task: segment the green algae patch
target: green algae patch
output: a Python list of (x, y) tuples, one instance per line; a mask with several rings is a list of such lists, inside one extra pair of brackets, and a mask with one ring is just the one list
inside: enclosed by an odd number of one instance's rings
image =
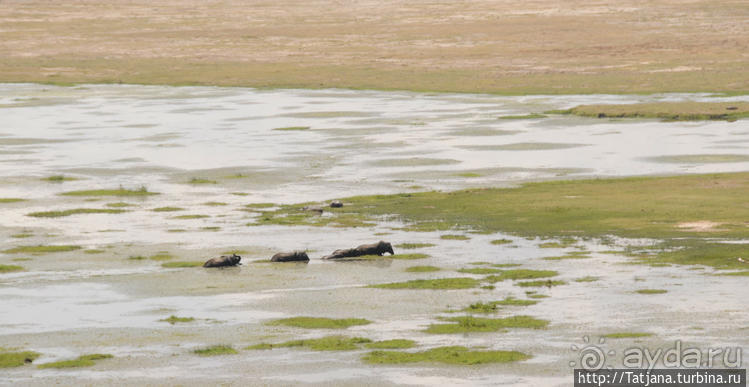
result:
[(67, 177), (63, 175), (54, 175), (43, 178), (39, 180), (50, 182), (58, 182), (73, 181), (78, 180), (77, 178), (69, 177)]
[(516, 351), (481, 351), (471, 350), (465, 347), (459, 346), (452, 346), (448, 347), (440, 347), (420, 352), (384, 351), (374, 351), (364, 355), (362, 359), (365, 363), (374, 364), (392, 364), (425, 363), (442, 363), (458, 365), (474, 365), (492, 363), (504, 363), (520, 361), (529, 359), (532, 356)]
[(26, 201), (26, 199), (16, 198), (0, 198), (0, 204), (5, 203), (14, 203)]
[(387, 340), (368, 343), (365, 346), (370, 349), (405, 349), (412, 348), (416, 346), (416, 342), (412, 340), (404, 339), (390, 339), (392, 340)]
[(416, 273), (429, 272), (434, 272), (442, 270), (438, 267), (432, 266), (412, 266), (405, 269), (406, 272)]
[(173, 262), (167, 262), (160, 265), (164, 268), (185, 268), (202, 267), (204, 263), (205, 262), (191, 261), (177, 261)]
[(145, 197), (160, 194), (155, 192), (149, 192), (146, 187), (142, 187), (135, 190), (131, 190), (122, 188), (116, 189), (109, 189), (87, 190), (70, 191), (61, 193), (60, 195), (67, 196), (122, 196)]
[(0, 368), (8, 368), (19, 367), (31, 363), (42, 355), (38, 353), (31, 351), (22, 351), (20, 352), (0, 352)]
[(38, 368), (42, 369), (51, 368), (68, 368), (89, 367), (95, 365), (97, 360), (101, 360), (106, 359), (113, 358), (113, 355), (107, 354), (90, 354), (88, 355), (83, 355), (75, 359), (42, 364), (38, 365)]
[(503, 245), (512, 243), (512, 240), (508, 239), (495, 239), (494, 241), (493, 239), (490, 243), (494, 245)]
[(35, 212), (27, 214), (27, 216), (34, 217), (42, 217), (49, 218), (64, 217), (73, 215), (84, 214), (118, 214), (123, 213), (128, 211), (117, 209), (103, 209), (81, 208), (73, 209), (58, 211), (53, 211)]
[(166, 322), (172, 325), (174, 325), (178, 323), (185, 323), (192, 322), (196, 319), (192, 317), (180, 317), (173, 315), (170, 316), (170, 317), (163, 319), (157, 321), (164, 322)]
[(469, 240), (470, 238), (464, 235), (446, 234), (448, 235), (442, 235), (441, 234), (440, 239), (447, 240)]
[(654, 336), (653, 335), (652, 333), (638, 332), (619, 332), (617, 333), (613, 333), (602, 335), (602, 337), (612, 339), (638, 338)]
[(292, 126), (290, 127), (283, 127), (275, 128), (272, 130), (279, 131), (303, 131), (308, 130), (311, 128), (308, 126)]
[(421, 248), (432, 247), (436, 245), (432, 243), (402, 243), (394, 246), (394, 247), (402, 249), (417, 249)]
[(739, 271), (737, 272), (728, 272), (716, 274), (716, 275), (727, 276), (749, 276), (749, 271)]
[(9, 254), (21, 253), (36, 254), (67, 252), (73, 251), (81, 249), (81, 247), (76, 245), (39, 245), (35, 246), (21, 246), (5, 250), (2, 252)]
[(516, 269), (515, 269), (508, 270), (500, 270), (500, 274), (496, 275), (491, 275), (484, 278), (484, 281), (493, 282), (491, 283), (507, 280), (522, 280), (543, 278), (547, 278), (556, 276), (559, 274), (557, 271), (549, 270)]
[(573, 280), (576, 282), (586, 283), (587, 282), (594, 282), (599, 280), (600, 278), (596, 276), (586, 276)]
[(512, 297), (508, 297), (503, 300), (491, 302), (495, 305), (508, 306), (527, 306), (534, 305), (538, 303), (538, 301), (528, 300), (517, 299)]
[(6, 273), (25, 270), (24, 267), (16, 265), (6, 265), (0, 264), (0, 273)]
[(244, 349), (253, 350), (265, 350), (277, 348), (302, 347), (316, 351), (343, 351), (360, 349), (359, 344), (371, 343), (371, 340), (366, 338), (341, 336), (335, 335), (314, 339), (294, 340), (276, 344), (262, 343), (247, 347)]
[(193, 350), (193, 353), (202, 356), (215, 356), (228, 355), (239, 354), (232, 346), (228, 345), (214, 345), (210, 346)]
[(173, 219), (189, 220), (190, 219), (202, 219), (211, 217), (209, 215), (197, 214), (190, 214), (188, 215), (182, 215), (173, 217)]
[(563, 285), (568, 284), (564, 281), (558, 280), (538, 280), (534, 281), (524, 281), (516, 282), (515, 285), (522, 287), (551, 287)]
[(520, 115), (507, 115), (498, 117), (499, 119), (508, 120), (516, 120), (533, 119), (537, 119), (546, 118), (547, 116), (543, 114), (535, 113), (530, 113), (532, 114)]
[(164, 206), (166, 207), (160, 207), (152, 209), (151, 211), (156, 212), (171, 212), (182, 211), (186, 209), (179, 207), (168, 206)]
[(310, 317), (302, 316), (275, 320), (268, 322), (267, 325), (278, 326), (287, 326), (311, 329), (344, 329), (352, 326), (365, 325), (372, 323), (369, 320), (356, 318), (337, 319), (318, 317)]
[(491, 274), (502, 273), (503, 271), (504, 270), (489, 268), (462, 268), (458, 270), (457, 271), (461, 273), (472, 274), (482, 275)]
[(542, 329), (547, 327), (549, 323), (547, 320), (537, 319), (533, 317), (520, 315), (503, 318), (485, 318), (470, 316), (466, 316), (445, 318), (444, 320), (451, 323), (443, 324), (431, 324), (424, 332), (432, 334), (448, 334), (478, 332), (494, 332), (512, 328)]
[(413, 280), (404, 282), (370, 285), (369, 288), (392, 289), (429, 289), (433, 290), (444, 289), (466, 289), (478, 287), (480, 283), (477, 279), (462, 277), (460, 278), (446, 278), (422, 280)]
[(661, 289), (640, 289), (635, 291), (636, 293), (645, 295), (649, 295), (662, 294), (667, 293), (667, 290)]
[(206, 184), (218, 184), (218, 182), (214, 180), (205, 179), (201, 178), (197, 178), (193, 177), (186, 183), (189, 184), (197, 185)]
[(652, 103), (597, 105), (581, 105), (568, 110), (563, 113), (587, 117), (604, 118), (648, 118), (677, 121), (721, 120), (732, 121), (749, 117), (749, 102), (654, 102)]

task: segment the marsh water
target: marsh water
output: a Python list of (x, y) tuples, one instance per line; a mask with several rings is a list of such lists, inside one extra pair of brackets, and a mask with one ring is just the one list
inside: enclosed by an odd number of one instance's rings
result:
[[(247, 204), (320, 202), (357, 195), (504, 186), (553, 179), (741, 171), (749, 170), (749, 122), (660, 122), (653, 120), (604, 120), (553, 114), (525, 119), (503, 119), (591, 103), (746, 100), (697, 94), (634, 96), (507, 96), (335, 90), (262, 90), (233, 88), (90, 85), (70, 87), (0, 84), (0, 197), (27, 200), (0, 204), (0, 265), (22, 265), (25, 270), (0, 274), (0, 348), (34, 350), (42, 355), (34, 365), (92, 353), (107, 353), (115, 356), (90, 368), (38, 369), (32, 366), (1, 369), (0, 384), (248, 384), (281, 385), (304, 383), (331, 385), (571, 385), (572, 368), (586, 337), (613, 352), (609, 363), (616, 366), (623, 349), (630, 347), (672, 348), (676, 339), (696, 348), (737, 347), (749, 350), (749, 312), (745, 307), (745, 279), (714, 275), (708, 267), (633, 265), (620, 251), (623, 246), (652, 243), (638, 240), (581, 240), (549, 248), (545, 241), (501, 234), (485, 235), (455, 230), (467, 240), (444, 240), (439, 232), (408, 232), (392, 219), (370, 227), (342, 228), (251, 225), (262, 212), (246, 208)], [(359, 359), (368, 350), (323, 352), (301, 349), (241, 350), (252, 344), (331, 335), (341, 334), (378, 340), (408, 338), (417, 341), (417, 351), (447, 345), (521, 351), (533, 357), (517, 363), (471, 366), (448, 366), (425, 363), (369, 366)], [(444, 290), (371, 289), (367, 285), (416, 279), (481, 276), (454, 272), (478, 261), (558, 271), (567, 285), (527, 290), (505, 280), (492, 289)], [(512, 329), (502, 332), (436, 335), (423, 332), (425, 327), (473, 303), (513, 297), (522, 299), (541, 294), (534, 306), (503, 307), (490, 317), (527, 315), (551, 321), (547, 329)], [(428, 253), (429, 258), (410, 261), (386, 259), (343, 263), (319, 261), (319, 257), (334, 250), (383, 239), (394, 243), (428, 243), (434, 245), (401, 252)], [(266, 325), (269, 320), (295, 316), (368, 319), (373, 323), (332, 332)], [(241, 253), (245, 266), (219, 270), (161, 267), (167, 261), (198, 261), (233, 250)], [(121, 188), (159, 192), (149, 197), (87, 197), (59, 195), (67, 191)], [(274, 265), (249, 263), (292, 249), (307, 249), (312, 259), (309, 264)], [(77, 208), (123, 208), (123, 213), (35, 217), (31, 213)], [(9, 253), (12, 247), (38, 245), (79, 245), (81, 250), (45, 254)], [(191, 350), (211, 344), (231, 344), (240, 354), (200, 358)], [(652, 333), (649, 337), (598, 342), (600, 335), (624, 331)], [(405, 267), (428, 264), (443, 269), (432, 273), (409, 273)], [(586, 259), (543, 260), (575, 251), (588, 251)], [(172, 325), (161, 320), (173, 315), (195, 318), (192, 322)], [(641, 295), (635, 289), (664, 289), (666, 294)], [(154, 212), (161, 207), (179, 207), (180, 211)], [(63, 176), (72, 180), (48, 181), (49, 176)], [(493, 245), (495, 239), (509, 239), (512, 243)]]

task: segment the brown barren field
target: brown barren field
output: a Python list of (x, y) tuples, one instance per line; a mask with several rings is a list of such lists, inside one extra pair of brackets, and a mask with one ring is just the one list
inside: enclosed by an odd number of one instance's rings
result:
[(551, 93), (749, 92), (749, 2), (742, 0), (631, 0), (605, 1), (414, 0), (410, 1), (376, 0), (330, 1), (272, 0), (243, 1), (235, 0), (106, 0), (56, 1), (0, 0), (0, 82), (189, 84), (267, 87), (334, 87), (522, 94)]

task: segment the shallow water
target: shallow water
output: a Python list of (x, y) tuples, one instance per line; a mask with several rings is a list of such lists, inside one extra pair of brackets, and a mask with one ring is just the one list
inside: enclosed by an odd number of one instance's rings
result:
[[(36, 364), (102, 351), (116, 356), (89, 369), (41, 370), (28, 366), (2, 371), (0, 384), (154, 383), (198, 385), (219, 382), (230, 384), (285, 384), (302, 382), (330, 385), (376, 384), (437, 385), (566, 385), (571, 377), (572, 344), (582, 345), (582, 337), (622, 331), (651, 332), (654, 337), (607, 341), (606, 346), (620, 353), (627, 346), (671, 347), (676, 339), (703, 348), (712, 344), (748, 348), (749, 315), (742, 297), (746, 279), (711, 275), (711, 268), (630, 266), (626, 257), (604, 252), (613, 248), (595, 241), (578, 241), (575, 248), (543, 249), (539, 242), (506, 235), (468, 235), (470, 240), (443, 240), (439, 234), (393, 231), (401, 224), (382, 222), (376, 226), (345, 229), (245, 225), (257, 215), (242, 206), (251, 203), (298, 203), (365, 194), (508, 185), (550, 179), (748, 170), (749, 127), (746, 122), (658, 122), (651, 120), (603, 120), (565, 116), (512, 121), (496, 117), (540, 112), (588, 103), (626, 103), (669, 100), (721, 100), (707, 95), (609, 96), (535, 96), (519, 97), (338, 90), (263, 90), (196, 87), (102, 86), (59, 87), (21, 84), (0, 86), (0, 198), (21, 197), (30, 201), (2, 204), (0, 223), (3, 250), (20, 245), (75, 244), (99, 253), (70, 252), (39, 255), (0, 253), (0, 264), (21, 264), (27, 271), (0, 274), (0, 347), (34, 350), (43, 354)], [(368, 367), (358, 359), (364, 351), (319, 353), (298, 349), (240, 351), (240, 355), (201, 359), (190, 352), (196, 347), (227, 342), (239, 349), (247, 345), (339, 333), (265, 326), (266, 320), (302, 315), (368, 318), (374, 323), (347, 329), (342, 333), (375, 339), (412, 338), (420, 350), (445, 345), (521, 350), (534, 358), (516, 364), (469, 367), (422, 365)], [(476, 261), (522, 264), (523, 268), (558, 270), (565, 286), (524, 289), (508, 281), (496, 283), (496, 288), (446, 291), (369, 289), (365, 285), (428, 278), (481, 276), (454, 272)], [(550, 296), (529, 307), (501, 307), (495, 317), (524, 314), (552, 321), (548, 329), (433, 336), (420, 331), (440, 317), (475, 302), (528, 297), (527, 290)], [(412, 251), (429, 254), (430, 258), (411, 261), (388, 260), (336, 263), (315, 259), (335, 249), (379, 240), (436, 244)], [(246, 264), (229, 270), (167, 269), (147, 257), (167, 250), (178, 261), (202, 261), (217, 253), (240, 250)], [(137, 188), (143, 185), (160, 195), (143, 198), (119, 197), (91, 198), (59, 196), (61, 192), (86, 189)], [(75, 215), (57, 218), (29, 217), (30, 212), (102, 207), (124, 201), (126, 213)], [(313, 259), (308, 265), (251, 264), (247, 261), (269, 258), (275, 251), (306, 248)], [(542, 259), (582, 248), (592, 251), (591, 258), (555, 261)], [(433, 273), (406, 273), (406, 266), (433, 265), (443, 269)], [(160, 320), (173, 315), (196, 318), (192, 323), (171, 325)], [(666, 295), (640, 295), (633, 291), (646, 288), (666, 289)], [(79, 179), (60, 183), (40, 180), (53, 174)], [(152, 212), (163, 206), (183, 207), (184, 211)], [(491, 239), (511, 238), (512, 244), (496, 246)], [(600, 277), (596, 282), (574, 282), (585, 276)], [(208, 216), (192, 220), (175, 217), (189, 214)], [(616, 240), (616, 246), (649, 242)], [(205, 184), (189, 184), (194, 177), (210, 181)], [(273, 130), (290, 127), (310, 127), (304, 130)]]

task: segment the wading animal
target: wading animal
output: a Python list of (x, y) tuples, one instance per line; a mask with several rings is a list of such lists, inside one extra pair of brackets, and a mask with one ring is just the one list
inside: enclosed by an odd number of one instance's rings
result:
[(376, 255), (380, 256), (387, 252), (394, 256), (394, 252), (391, 243), (380, 241), (376, 243), (361, 245), (355, 248), (335, 250), (332, 254), (322, 257), (322, 259), (334, 259), (352, 257), (356, 257), (368, 255)]
[(271, 259), (271, 262), (294, 262), (303, 261), (305, 262), (310, 260), (306, 252), (302, 251), (294, 251), (292, 252), (283, 252), (275, 254)]
[(212, 267), (216, 267), (235, 266), (239, 264), (241, 257), (235, 254), (230, 255), (232, 256), (222, 256), (210, 259), (204, 263), (203, 267), (209, 268)]

